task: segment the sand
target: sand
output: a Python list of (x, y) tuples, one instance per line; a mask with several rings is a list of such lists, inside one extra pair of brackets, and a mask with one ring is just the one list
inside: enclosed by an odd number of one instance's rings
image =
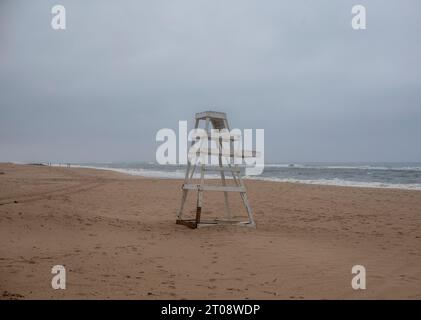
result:
[[(109, 171), (75, 168), (63, 168), (26, 165), (0, 164), (0, 299), (375, 299), (421, 299), (421, 191), (326, 186), (254, 181), (246, 181), (250, 202), (255, 213), (257, 229), (234, 226), (222, 226), (192, 230), (174, 223), (181, 196), (181, 181), (135, 177)], [(223, 213), (223, 197), (221, 193), (206, 193), (202, 217)], [(367, 273), (367, 290), (354, 290), (351, 285), (351, 269), (353, 265), (364, 265)], [(67, 281), (66, 290), (54, 290), (51, 286), (51, 268), (55, 265), (65, 265)], [(233, 210), (245, 215), (236, 193), (231, 204)], [(193, 212), (193, 195), (187, 210)]]

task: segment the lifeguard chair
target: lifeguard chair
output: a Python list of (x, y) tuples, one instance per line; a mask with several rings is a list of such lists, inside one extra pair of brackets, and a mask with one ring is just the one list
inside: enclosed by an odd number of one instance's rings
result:
[[(227, 118), (224, 112), (207, 111), (195, 114), (195, 129), (200, 129), (200, 122), (205, 122), (205, 132), (208, 139), (198, 139), (203, 143), (204, 140), (211, 141), (215, 141), (217, 148), (213, 149), (206, 147), (203, 152), (202, 146), (194, 151), (202, 157), (217, 156), (219, 165), (214, 166), (203, 163), (199, 164), (195, 163), (191, 163), (189, 156), (188, 159), (184, 182), (182, 186), (182, 196), (181, 205), (177, 217), (176, 223), (195, 229), (199, 227), (227, 224), (244, 226), (255, 227), (252, 210), (248, 201), (246, 188), (241, 177), (241, 167), (233, 161), (235, 157), (245, 158), (246, 157), (257, 157), (256, 151), (233, 150), (234, 141), (241, 139), (241, 136), (237, 136), (231, 135)], [(225, 217), (221, 219), (206, 220), (201, 218), (204, 191), (224, 192), (225, 212)], [(248, 221), (241, 221), (233, 218), (229, 206), (228, 193), (239, 193), (247, 213)], [(183, 219), (183, 211), (189, 190), (193, 190), (197, 191), (196, 214), (194, 219)], [(205, 172), (219, 172), (222, 185), (213, 185), (205, 183)], [(200, 182), (195, 184), (193, 180), (194, 174), (197, 167), (200, 167)], [(226, 172), (232, 177), (235, 185), (227, 186)], [(224, 133), (215, 137), (211, 132), (212, 128)], [(196, 144), (199, 140), (193, 140), (190, 149)], [(225, 148), (228, 144), (229, 149)]]

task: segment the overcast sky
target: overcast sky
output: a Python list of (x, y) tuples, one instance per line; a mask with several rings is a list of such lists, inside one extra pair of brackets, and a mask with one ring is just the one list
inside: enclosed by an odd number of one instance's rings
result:
[[(177, 128), (179, 120), (188, 120), (191, 127), (195, 112), (211, 109), (228, 112), (231, 128), (265, 128), (265, 155), (268, 162), (348, 161), (421, 161), (421, 2), (417, 0), (359, 1), (305, 0), (205, 0), (132, 0), (89, 0), (32, 1), (0, 0), (0, 161), (104, 162), (154, 160), (156, 148), (155, 135), (160, 128)], [(351, 7), (361, 3), (367, 7), (367, 30), (357, 32), (351, 28)], [(51, 28), (51, 7), (56, 4), (64, 5), (67, 13), (67, 31), (56, 31)]]

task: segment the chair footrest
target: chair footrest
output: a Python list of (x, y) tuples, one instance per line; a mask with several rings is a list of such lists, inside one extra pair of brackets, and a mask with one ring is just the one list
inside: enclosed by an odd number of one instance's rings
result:
[(240, 167), (236, 167), (232, 166), (231, 167), (227, 166), (205, 166), (204, 169), (206, 171), (221, 171), (230, 172), (234, 172), (238, 173), (241, 172), (241, 168)]
[(212, 186), (208, 185), (192, 184), (183, 184), (182, 189), (184, 190), (188, 190), (209, 191), (213, 191), (232, 192), (246, 192), (246, 188), (241, 186)]

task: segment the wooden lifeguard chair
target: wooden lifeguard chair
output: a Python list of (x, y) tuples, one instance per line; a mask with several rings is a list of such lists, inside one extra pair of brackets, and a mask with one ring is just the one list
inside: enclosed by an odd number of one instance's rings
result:
[[(213, 149), (206, 147), (206, 157), (212, 156), (218, 156), (218, 166), (212, 166), (204, 164), (191, 163), (189, 156), (188, 159), (184, 182), (182, 186), (182, 196), (181, 205), (177, 217), (176, 223), (195, 229), (199, 227), (227, 224), (244, 226), (255, 227), (252, 210), (248, 201), (246, 188), (241, 177), (241, 168), (233, 161), (235, 157), (245, 158), (246, 157), (256, 157), (256, 151), (236, 151), (233, 147), (234, 141), (241, 139), (241, 136), (235, 136), (231, 135), (227, 118), (224, 112), (205, 111), (195, 115), (195, 129), (199, 129), (201, 120), (205, 122), (205, 129), (208, 144), (211, 140), (216, 142), (217, 148)], [(215, 191), (224, 192), (225, 208), (225, 217), (222, 219), (202, 220), (202, 215), (203, 191)], [(236, 192), (240, 193), (241, 198), (246, 210), (248, 217), (248, 221), (240, 221), (233, 218), (229, 207), (228, 198), (228, 193)], [(196, 215), (194, 219), (182, 219), (183, 211), (189, 190), (197, 190)], [(205, 172), (219, 172), (222, 185), (215, 185), (205, 184)], [(200, 182), (197, 184), (193, 183), (194, 172), (199, 165), (200, 167)], [(228, 186), (225, 173), (230, 173), (234, 182), (234, 186)], [(224, 132), (225, 133), (216, 137), (212, 135), (210, 125), (214, 129)], [(193, 140), (190, 149), (198, 142), (197, 140)], [(196, 152), (203, 157), (203, 149)], [(225, 149), (227, 144), (230, 146), (229, 150)], [(203, 143), (205, 139), (199, 139)]]

